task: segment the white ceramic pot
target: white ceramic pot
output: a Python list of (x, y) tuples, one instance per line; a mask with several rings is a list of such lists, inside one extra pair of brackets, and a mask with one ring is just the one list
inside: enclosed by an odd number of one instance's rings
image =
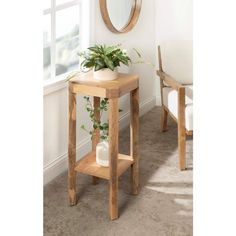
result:
[(109, 145), (107, 141), (103, 141), (99, 143), (98, 143), (96, 147), (96, 160), (97, 164), (98, 164), (104, 167), (108, 167), (109, 165)]
[(113, 71), (108, 68), (104, 68), (106, 69), (103, 69), (96, 71), (93, 72), (94, 76), (94, 79), (102, 81), (106, 81), (113, 80), (117, 79), (118, 75), (117, 68), (113, 69), (115, 70)]

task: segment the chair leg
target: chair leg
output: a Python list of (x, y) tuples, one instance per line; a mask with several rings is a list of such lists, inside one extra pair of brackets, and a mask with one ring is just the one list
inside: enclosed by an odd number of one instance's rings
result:
[(184, 126), (180, 127), (182, 126), (178, 123), (178, 148), (179, 158), (179, 162), (180, 170), (185, 170), (186, 168), (186, 141), (185, 128)]
[(161, 131), (163, 132), (167, 131), (167, 124), (168, 112), (163, 108), (165, 107), (162, 107), (162, 111), (161, 122)]
[(185, 87), (180, 87), (178, 90), (178, 142), (179, 160), (180, 170), (182, 170), (186, 169), (186, 143), (185, 124)]

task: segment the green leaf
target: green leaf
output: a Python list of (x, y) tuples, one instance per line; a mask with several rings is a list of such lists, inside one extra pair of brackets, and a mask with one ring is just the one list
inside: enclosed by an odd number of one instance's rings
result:
[(100, 70), (104, 68), (105, 67), (98, 64), (96, 64), (94, 68), (95, 72), (96, 71)]
[(100, 53), (101, 52), (99, 48), (100, 47), (94, 46), (95, 47), (90, 47), (87, 49), (96, 53)]
[(95, 59), (95, 66), (96, 64), (102, 67), (106, 66), (105, 65), (104, 60), (103, 62), (101, 58), (97, 58), (99, 59)]
[(117, 48), (117, 46), (111, 46), (107, 48), (105, 52), (105, 55), (115, 54), (116, 52), (120, 51), (120, 48)]
[(129, 58), (127, 57), (125, 57), (121, 55), (117, 55), (117, 58), (124, 64), (128, 66), (129, 62)]
[(103, 126), (103, 128), (108, 128), (109, 126), (109, 124), (108, 123), (104, 123)]
[(104, 61), (107, 67), (113, 71), (114, 71), (114, 65), (112, 61), (113, 60), (111, 60), (107, 57), (105, 55), (104, 60)]
[(81, 66), (88, 68), (92, 68), (94, 65), (94, 61), (89, 61), (85, 60), (85, 61), (81, 63)]

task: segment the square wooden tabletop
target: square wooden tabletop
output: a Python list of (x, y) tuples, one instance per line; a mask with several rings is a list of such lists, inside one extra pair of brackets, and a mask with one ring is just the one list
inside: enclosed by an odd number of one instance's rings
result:
[(70, 86), (70, 91), (73, 93), (80, 93), (93, 96), (111, 98), (115, 98), (120, 97), (129, 92), (137, 88), (139, 84), (139, 80), (138, 76), (133, 74), (129, 74), (119, 73), (117, 79), (109, 81), (100, 81), (93, 78), (93, 71), (86, 73), (80, 73), (79, 75), (75, 75), (69, 82)]

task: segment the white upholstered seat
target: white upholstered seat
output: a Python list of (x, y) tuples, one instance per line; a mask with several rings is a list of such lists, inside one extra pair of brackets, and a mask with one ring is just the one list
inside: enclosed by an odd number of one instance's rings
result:
[(183, 170), (186, 168), (186, 135), (193, 135), (193, 70), (192, 61), (193, 57), (192, 40), (174, 40), (172, 41), (165, 41), (161, 42), (158, 48), (159, 66), (159, 70), (157, 70), (157, 75), (161, 78), (160, 83), (162, 103), (162, 110), (163, 110), (161, 122), (161, 128), (163, 132), (167, 130), (167, 120), (168, 114), (175, 118), (178, 126), (178, 141), (179, 159), (180, 169)]
[[(185, 105), (186, 103), (185, 112), (185, 126), (188, 131), (192, 131), (193, 129), (193, 86), (191, 85), (186, 85), (185, 88)], [(163, 103), (174, 116), (177, 120), (178, 118), (178, 92), (170, 87), (164, 87), (163, 90)]]

